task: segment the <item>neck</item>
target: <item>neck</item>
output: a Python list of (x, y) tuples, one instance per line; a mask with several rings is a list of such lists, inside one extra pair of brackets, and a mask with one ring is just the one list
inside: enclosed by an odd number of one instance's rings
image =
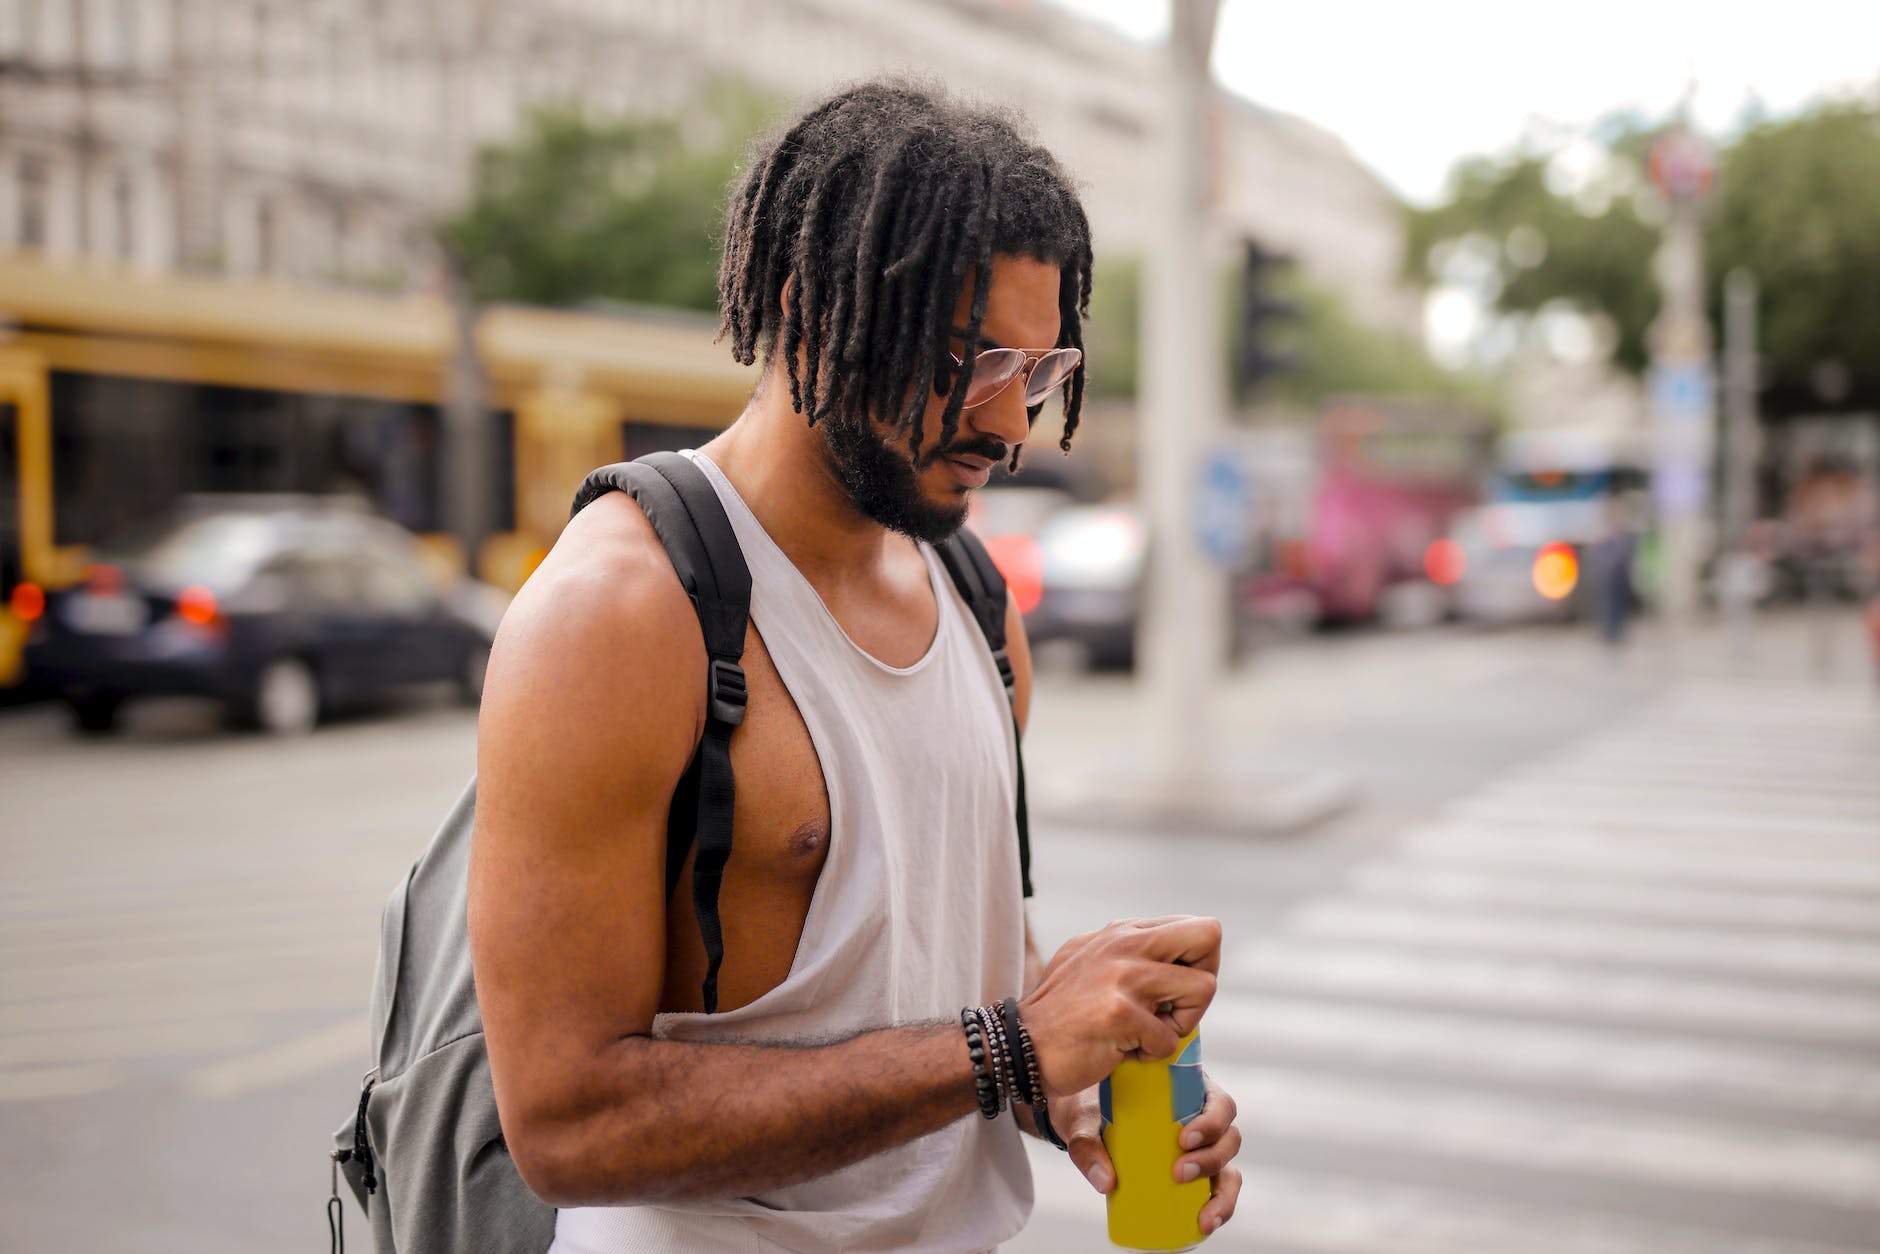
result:
[(765, 530), (802, 573), (821, 589), (877, 577), (891, 555), (905, 550), (911, 542), (859, 513), (829, 461), (823, 434), (810, 427), (804, 415), (792, 409), (786, 379), (770, 378), (728, 429), (701, 448), (736, 487)]

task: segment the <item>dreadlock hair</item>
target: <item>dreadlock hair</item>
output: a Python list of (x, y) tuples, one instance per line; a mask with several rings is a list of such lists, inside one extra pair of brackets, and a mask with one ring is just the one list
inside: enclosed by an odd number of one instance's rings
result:
[[(721, 327), (740, 363), (785, 361), (793, 408), (815, 422), (864, 423), (878, 416), (907, 433), (910, 452), (919, 450), (926, 389), (947, 395), (938, 448), (953, 440), (980, 344), (995, 255), (1023, 256), (1060, 268), (1058, 347), (1082, 347), (1082, 323), (1089, 310), (1093, 254), (1087, 218), (1069, 178), (1014, 112), (950, 99), (939, 86), (901, 76), (849, 84), (752, 146), (729, 205), (719, 277)], [(947, 350), (954, 308), (970, 271), (974, 287), (962, 368), (956, 370)], [(1065, 386), (1062, 448), (1068, 451), (1081, 411), (1086, 371), (1081, 363)]]

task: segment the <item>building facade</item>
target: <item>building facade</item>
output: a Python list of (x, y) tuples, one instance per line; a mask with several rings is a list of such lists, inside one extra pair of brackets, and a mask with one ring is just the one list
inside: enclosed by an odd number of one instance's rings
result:
[[(964, 93), (1017, 103), (1084, 185), (1100, 254), (1141, 253), (1151, 230), (1140, 193), (1157, 129), (1156, 52), (1034, 0), (412, 0), (389, 6), (365, 0), (0, 0), (0, 249), (176, 270), (394, 289), (425, 285), (433, 265), (428, 225), (467, 196), (477, 146), (512, 135), (531, 103), (575, 100), (598, 113), (682, 114), (706, 82), (729, 76), (794, 101), (842, 80), (895, 69), (932, 74)], [(1400, 284), (1401, 218), (1390, 193), (1330, 135), (1302, 120), (1224, 97), (1216, 119), (1223, 249), (1241, 232), (1289, 254), (1366, 322), (1414, 332), (1419, 314)]]

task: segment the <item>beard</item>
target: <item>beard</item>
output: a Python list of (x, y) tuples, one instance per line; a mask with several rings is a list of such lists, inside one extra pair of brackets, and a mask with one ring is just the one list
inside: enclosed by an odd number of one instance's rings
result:
[[(964, 524), (968, 507), (964, 492), (957, 501), (931, 502), (922, 493), (917, 466), (900, 439), (884, 439), (869, 423), (831, 416), (821, 423), (830, 465), (859, 513), (877, 524), (933, 546), (945, 542)], [(997, 441), (978, 440), (955, 443), (946, 455), (966, 453), (982, 455), (996, 462), (1004, 460), (1007, 446)], [(943, 454), (936, 453), (921, 457), (921, 466), (930, 465)]]

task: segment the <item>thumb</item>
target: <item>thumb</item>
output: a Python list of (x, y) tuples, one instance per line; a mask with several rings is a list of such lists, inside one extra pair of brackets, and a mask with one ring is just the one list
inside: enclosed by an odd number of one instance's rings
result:
[(1101, 1137), (1101, 1117), (1097, 1086), (1093, 1086), (1053, 1105), (1053, 1122), (1066, 1141), (1071, 1161), (1098, 1192), (1106, 1194), (1114, 1188), (1116, 1179), (1113, 1165)]

